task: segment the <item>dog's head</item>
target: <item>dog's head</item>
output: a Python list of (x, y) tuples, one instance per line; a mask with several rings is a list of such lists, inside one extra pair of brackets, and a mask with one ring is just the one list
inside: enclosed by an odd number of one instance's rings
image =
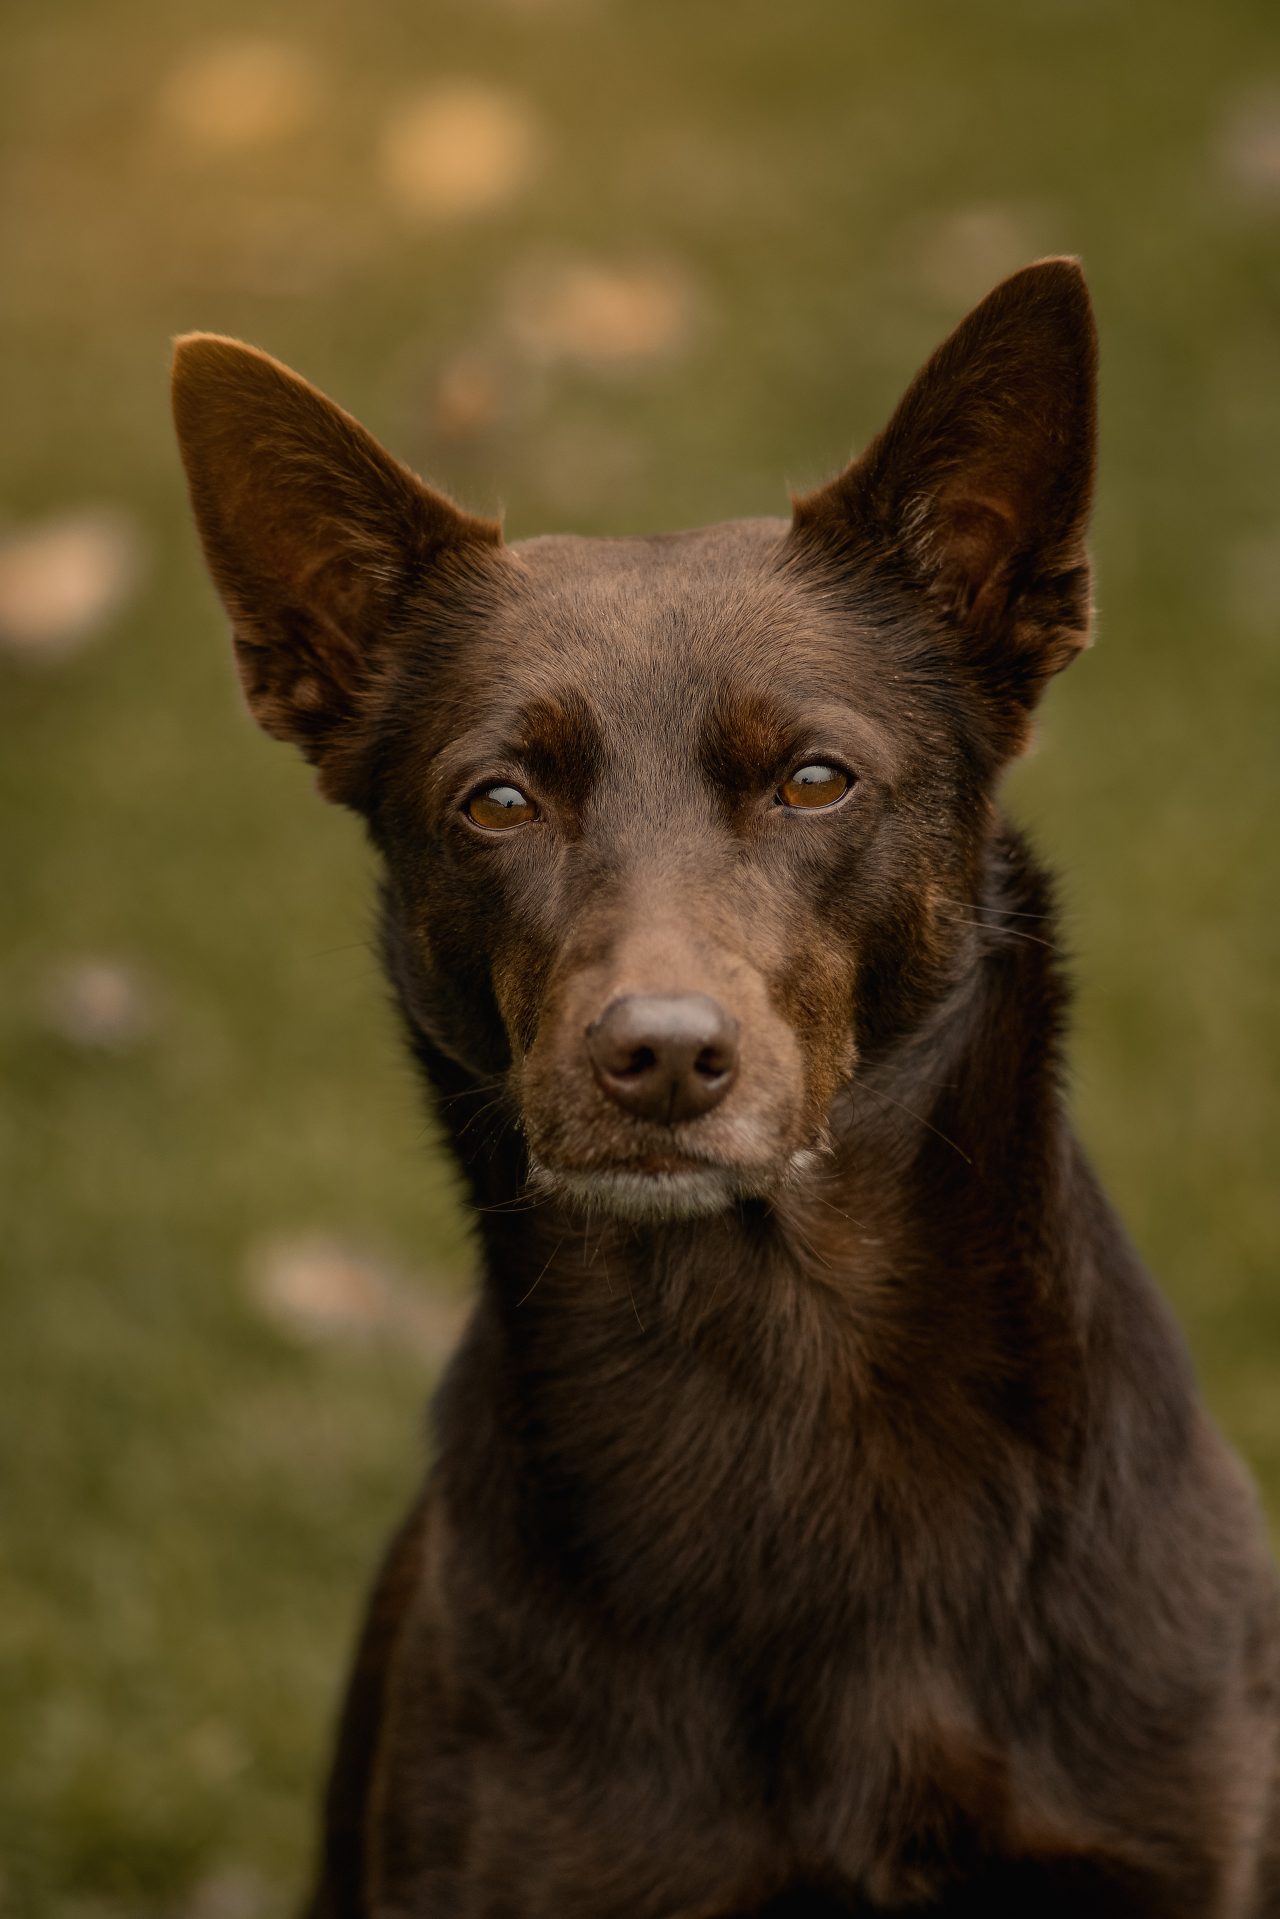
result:
[(825, 1142), (836, 1096), (865, 1063), (915, 1029), (956, 980), (960, 903), (977, 896), (999, 769), (1023, 746), (1039, 690), (1087, 641), (1090, 587), (1084, 541), (1094, 458), (1094, 332), (1084, 280), (1073, 261), (1049, 260), (1013, 276), (975, 310), (920, 373), (884, 432), (833, 483), (795, 502), (791, 521), (741, 522), (655, 539), (502, 541), (498, 527), (462, 512), (392, 459), (357, 423), (294, 374), (247, 346), (201, 334), (178, 343), (176, 418), (204, 551), (232, 621), (244, 690), (260, 724), (303, 748), (326, 794), (362, 812), (386, 860), (389, 950), (408, 1016), (427, 1042), (476, 1081), (504, 1080), (516, 1104), (536, 1181), (633, 1217), (696, 1213), (785, 1185)]

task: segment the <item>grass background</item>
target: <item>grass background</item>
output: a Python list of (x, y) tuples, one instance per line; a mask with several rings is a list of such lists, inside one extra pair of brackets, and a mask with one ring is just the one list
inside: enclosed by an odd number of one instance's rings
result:
[[(384, 1302), (352, 1317), (273, 1307), (257, 1278), (283, 1242), (304, 1274), (315, 1235), (350, 1249), (409, 1315), (465, 1292), (466, 1236), (394, 1037), (368, 950), (369, 862), (353, 822), (316, 806), (306, 771), (240, 715), (220, 616), (199, 567), (166, 416), (167, 338), (193, 325), (241, 334), (302, 368), (412, 461), (480, 510), (503, 503), (514, 535), (565, 523), (604, 534), (778, 509), (878, 425), (917, 362), (996, 277), (1043, 251), (1079, 251), (1095, 288), (1104, 344), (1099, 646), (1052, 692), (1038, 753), (1015, 775), (1011, 801), (1061, 870), (1080, 987), (1073, 1083), (1084, 1136), (1187, 1326), (1211, 1401), (1280, 1514), (1280, 1220), (1275, 1177), (1277, 686), (1280, 656), (1280, 24), (1271, 0), (968, 0), (790, 0), (453, 0), (239, 4), (10, 0), (1, 33), (0, 537), (87, 504), (122, 512), (145, 561), (128, 601), (80, 647), (0, 646), (0, 1911), (26, 1919), (250, 1919), (286, 1911), (303, 1869), (330, 1713), (365, 1579), (418, 1470), (422, 1405), (443, 1339), (398, 1337)], [(134, 1018), (86, 1034), (60, 1007), (56, 981), (89, 962), (130, 982)], [(464, 81), (490, 90), (462, 98), (454, 160), (411, 136), (431, 89)], [(443, 205), (437, 175), (454, 164), (491, 185), (489, 206)], [(275, 75), (255, 111), (226, 72)]]

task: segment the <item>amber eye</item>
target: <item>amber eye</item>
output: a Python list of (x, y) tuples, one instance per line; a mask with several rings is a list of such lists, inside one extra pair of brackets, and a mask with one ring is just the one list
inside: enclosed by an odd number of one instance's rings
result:
[(493, 830), (503, 830), (520, 826), (533, 820), (537, 815), (537, 807), (523, 792), (511, 785), (500, 784), (474, 794), (466, 803), (465, 812), (476, 825)]
[(780, 785), (776, 797), (779, 803), (789, 808), (815, 810), (832, 806), (846, 794), (853, 783), (850, 775), (838, 768), (821, 762), (800, 766)]

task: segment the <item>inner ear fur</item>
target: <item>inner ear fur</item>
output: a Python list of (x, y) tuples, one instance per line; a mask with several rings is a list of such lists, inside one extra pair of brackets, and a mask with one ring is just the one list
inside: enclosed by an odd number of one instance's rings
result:
[(191, 334), (176, 342), (173, 367), (173, 411), (197, 526), (210, 571), (231, 620), (237, 663), (248, 704), (265, 731), (297, 744), (317, 769), (325, 796), (360, 806), (371, 704), (406, 596), (441, 569), (491, 553), (502, 541), (498, 525), (466, 514), (392, 457), (358, 422), (300, 377), (258, 349), (212, 334)]
[(884, 431), (833, 482), (795, 501), (794, 537), (802, 543), (885, 556), (927, 593), (946, 620), (966, 636), (975, 660), (999, 675), (1005, 689), (1029, 703), (1047, 677), (1064, 667), (1088, 641), (1092, 608), (1086, 536), (1096, 459), (1096, 332), (1087, 287), (1078, 261), (1058, 257), (1039, 261), (1007, 279), (974, 309), (917, 375)]

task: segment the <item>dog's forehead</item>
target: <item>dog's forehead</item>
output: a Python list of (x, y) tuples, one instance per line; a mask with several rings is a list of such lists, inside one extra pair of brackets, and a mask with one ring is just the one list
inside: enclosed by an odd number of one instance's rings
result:
[(492, 627), (510, 692), (522, 685), (533, 696), (573, 690), (633, 721), (657, 705), (694, 716), (701, 690), (734, 682), (759, 685), (776, 678), (779, 661), (794, 659), (809, 681), (829, 667), (833, 693), (844, 673), (816, 601), (784, 561), (786, 521), (738, 521), (681, 534), (615, 539), (550, 536), (511, 547), (516, 586)]
[(522, 624), (562, 649), (606, 647), (643, 650), (695, 643), (707, 647), (785, 616), (789, 600), (795, 604), (779, 560), (786, 526), (774, 521), (736, 523), (678, 534), (606, 539), (554, 535), (512, 547), (522, 587), (514, 612)]

